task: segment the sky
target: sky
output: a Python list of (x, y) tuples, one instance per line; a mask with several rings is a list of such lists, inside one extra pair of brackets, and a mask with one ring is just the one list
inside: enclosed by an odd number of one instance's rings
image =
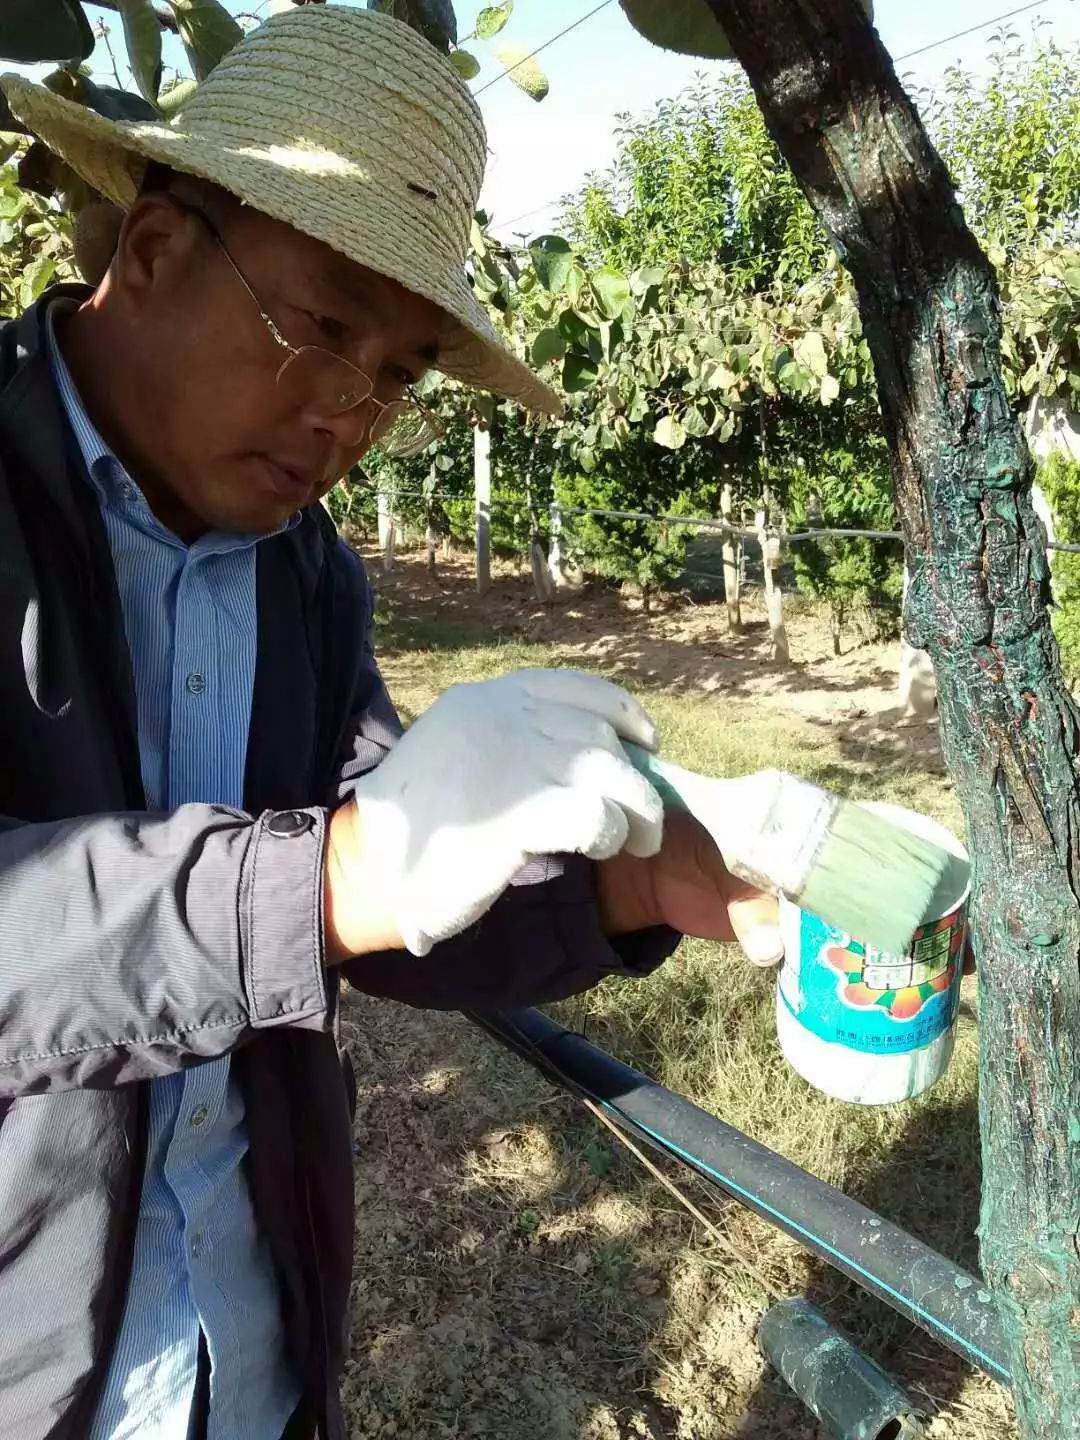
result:
[[(494, 232), (505, 239), (542, 233), (558, 218), (561, 197), (579, 188), (589, 172), (606, 168), (614, 157), (616, 117), (620, 112), (639, 114), (689, 85), (696, 76), (722, 72), (733, 64), (674, 55), (651, 46), (631, 28), (616, 0), (518, 0), (502, 37), (533, 50), (566, 27), (589, 16), (537, 56), (550, 80), (550, 94), (538, 104), (514, 87), (483, 42), (469, 47), (485, 63), (471, 87), (483, 111), (488, 132), (489, 162), (481, 203), (492, 218)], [(993, 18), (1025, 4), (1019, 0), (876, 0), (875, 19), (882, 38), (895, 58), (934, 44), (929, 52), (899, 63), (901, 74), (911, 76), (911, 85), (934, 84), (949, 65), (959, 62), (976, 71), (985, 65)], [(1060, 44), (1080, 44), (1080, 0), (1041, 0), (1005, 23), (1026, 38), (1036, 23)], [(483, 0), (455, 0), (461, 37), (468, 35)], [(230, 11), (265, 14), (270, 0), (225, 0)], [(96, 77), (112, 81), (108, 58), (100, 42), (91, 60)], [(117, 33), (116, 17), (91, 7), (89, 13)], [(976, 25), (978, 32), (938, 45), (934, 43)], [(113, 44), (123, 76), (123, 39), (117, 34)], [(177, 63), (178, 48), (166, 51), (166, 63)]]

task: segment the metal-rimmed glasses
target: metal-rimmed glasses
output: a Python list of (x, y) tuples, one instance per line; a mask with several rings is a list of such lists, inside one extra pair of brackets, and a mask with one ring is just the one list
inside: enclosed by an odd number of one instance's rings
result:
[(336, 417), (364, 407), (366, 416), (372, 410), (375, 416), (361, 427), (356, 444), (363, 435), (389, 457), (404, 458), (420, 453), (445, 433), (441, 422), (422, 401), (411, 384), (406, 384), (403, 397), (386, 403), (375, 396), (372, 378), (343, 357), (328, 349), (314, 345), (292, 346), (270, 315), (231, 254), (212, 219), (202, 209), (170, 194), (169, 199), (185, 212), (199, 217), (252, 301), (271, 339), (287, 353), (275, 376), (277, 384), (297, 407), (313, 407), (321, 416)]

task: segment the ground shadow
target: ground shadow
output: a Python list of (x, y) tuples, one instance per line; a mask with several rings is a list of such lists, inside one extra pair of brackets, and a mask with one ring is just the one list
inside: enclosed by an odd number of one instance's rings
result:
[[(744, 1440), (821, 1440), (823, 1432), (777, 1378), (764, 1372), (753, 1339), (755, 1321), (770, 1301), (734, 1269), (698, 1298), (701, 1323), (715, 1321), (717, 1307), (731, 1310), (732, 1342), (728, 1365), (694, 1401), (703, 1408), (696, 1420), (671, 1387), (672, 1348), (661, 1339), (671, 1319), (690, 1232), (685, 1215), (658, 1187), (643, 1196), (636, 1167), (579, 1106), (457, 1016), (423, 1015), (350, 994), (343, 1007), (343, 1028), (360, 1075), (357, 1151), (358, 1230), (353, 1348), (346, 1389), (352, 1440), (392, 1434), (418, 1440), (477, 1435), (496, 1440), (663, 1440), (734, 1437)], [(977, 1121), (971, 1101), (915, 1112), (899, 1146), (852, 1193), (958, 1262), (973, 1267), (978, 1198)], [(814, 1263), (805, 1292), (933, 1410), (950, 1404), (965, 1381), (966, 1367), (928, 1337), (825, 1266)]]

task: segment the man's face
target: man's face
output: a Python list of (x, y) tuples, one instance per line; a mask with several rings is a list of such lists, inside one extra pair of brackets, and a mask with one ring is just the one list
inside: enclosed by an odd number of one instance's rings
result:
[[(281, 223), (235, 204), (219, 210), (183, 193), (181, 205), (165, 194), (143, 197), (130, 216), (115, 264), (98, 296), (112, 292), (121, 305), (137, 362), (118, 421), (122, 433), (118, 453), (129, 463), (159, 515), (186, 539), (206, 529), (264, 533), (282, 525), (295, 511), (321, 498), (366, 450), (380, 408), (371, 401), (340, 414), (301, 384), (276, 380), (291, 352), (274, 339), (260, 307), (292, 348), (319, 346), (349, 361), (371, 381), (375, 401), (392, 402), (422, 375), (435, 358), (442, 314), (436, 306)], [(206, 212), (255, 297), (246, 288), (209, 227), (184, 207), (189, 203)]]

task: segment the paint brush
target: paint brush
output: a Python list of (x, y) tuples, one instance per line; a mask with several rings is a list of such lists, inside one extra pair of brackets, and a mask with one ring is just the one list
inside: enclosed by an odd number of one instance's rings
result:
[(857, 804), (782, 771), (764, 771), (738, 778), (710, 778), (677, 766), (628, 742), (624, 747), (633, 765), (652, 783), (665, 802), (689, 811), (710, 833), (731, 870), (752, 885), (775, 891), (854, 938), (898, 957), (907, 953), (915, 930), (924, 921), (932, 894), (953, 862), (947, 851)]

